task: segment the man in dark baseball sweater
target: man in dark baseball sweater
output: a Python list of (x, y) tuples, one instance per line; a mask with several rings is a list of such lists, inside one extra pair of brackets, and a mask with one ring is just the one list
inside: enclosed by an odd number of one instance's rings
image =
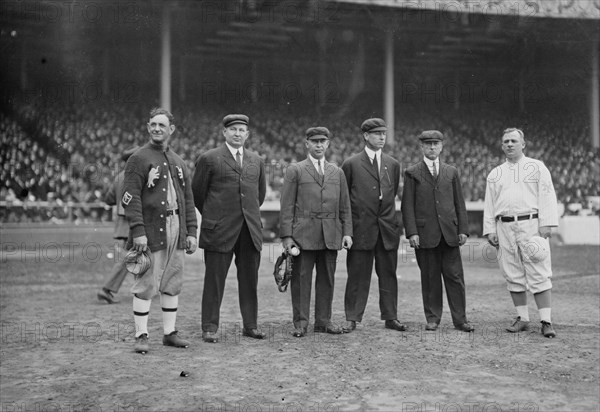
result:
[(147, 323), (152, 297), (159, 293), (163, 316), (163, 344), (167, 346), (188, 347), (190, 343), (178, 337), (175, 328), (178, 299), (182, 286), (185, 252), (192, 254), (197, 248), (196, 234), (197, 224), (189, 172), (183, 160), (169, 148), (168, 142), (175, 129), (173, 114), (164, 109), (158, 108), (150, 111), (150, 119), (147, 125), (150, 141), (130, 157), (126, 165), (123, 197), (121, 201), (130, 224), (130, 232), (127, 248), (139, 252), (151, 252), (151, 267), (147, 271), (136, 276), (132, 289), (134, 318), (136, 329), (135, 352), (144, 353), (149, 351)]

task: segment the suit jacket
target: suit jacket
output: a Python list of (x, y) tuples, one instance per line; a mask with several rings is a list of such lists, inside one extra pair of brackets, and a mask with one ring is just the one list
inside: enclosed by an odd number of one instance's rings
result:
[(433, 248), (437, 246), (443, 236), (449, 246), (459, 246), (458, 234), (468, 234), (468, 226), (467, 213), (458, 172), (456, 168), (450, 165), (440, 162), (438, 178), (434, 179), (424, 161), (418, 163), (409, 167), (404, 174), (404, 186), (401, 211), (407, 238), (418, 233), (421, 248)]
[(264, 200), (266, 192), (266, 182), (263, 160), (256, 154), (245, 149), (243, 153), (243, 165), (241, 169), (225, 144), (221, 147), (212, 149), (200, 155), (196, 162), (196, 167), (192, 182), (192, 188), (195, 205), (202, 217), (199, 240), (199, 247), (209, 251), (222, 252), (230, 252), (234, 247), (245, 220), (255, 247), (259, 252), (262, 248), (262, 225), (260, 213), (260, 207)]
[[(342, 166), (347, 181), (350, 197), (352, 214), (353, 230), (354, 235), (352, 249), (363, 250), (371, 250), (375, 248), (379, 233), (381, 233), (385, 249), (390, 250), (399, 248), (400, 228), (395, 208), (395, 200), (398, 193), (400, 178), (400, 163), (390, 156), (382, 153), (379, 178), (365, 150), (347, 159)], [(382, 197), (380, 202), (378, 188), (380, 188)]]
[(298, 163), (289, 165), (286, 171), (280, 202), (280, 238), (292, 237), (301, 249), (310, 250), (319, 250), (326, 249), (337, 250), (341, 249), (343, 236), (352, 236), (352, 220), (348, 188), (344, 174), (340, 168), (331, 163), (325, 162), (324, 167), (324, 177), (320, 176), (309, 158)]

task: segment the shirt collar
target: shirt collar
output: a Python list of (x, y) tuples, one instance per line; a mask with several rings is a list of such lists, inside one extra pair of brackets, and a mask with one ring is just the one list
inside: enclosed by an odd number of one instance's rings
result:
[(378, 162), (379, 163), (380, 163), (381, 157), (381, 150), (375, 151), (365, 146), (365, 150), (369, 158), (372, 162), (374, 156), (377, 156)]
[(429, 168), (430, 168), (433, 166), (434, 162), (438, 168), (437, 168), (439, 171), (439, 158), (438, 156), (435, 160), (431, 160), (426, 157), (424, 157), (424, 161)]
[(231, 146), (229, 143), (225, 142), (227, 147), (234, 158), (236, 158), (236, 152), (238, 152), (239, 151), (241, 156), (243, 156), (243, 147), (237, 148), (237, 149)]
[(309, 154), (308, 157), (315, 167), (319, 166), (318, 165), (319, 160), (323, 161), (321, 162), (323, 168), (324, 166), (325, 160), (324, 158), (318, 159), (317, 159), (313, 157)]

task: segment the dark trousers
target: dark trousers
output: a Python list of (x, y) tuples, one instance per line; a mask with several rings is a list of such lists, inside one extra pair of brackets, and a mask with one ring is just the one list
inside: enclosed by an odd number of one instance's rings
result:
[(375, 248), (371, 250), (349, 250), (347, 256), (347, 265), (348, 275), (345, 293), (345, 306), (346, 320), (361, 322), (363, 317), (368, 298), (374, 260), (375, 262), (375, 270), (378, 276), (379, 294), (379, 304), (382, 320), (392, 320), (397, 319), (397, 306), (398, 286), (396, 272), (398, 256), (397, 249), (385, 250), (382, 237), (379, 235)]
[(204, 255), (206, 268), (202, 301), (202, 331), (216, 332), (219, 326), (220, 308), (222, 302), (227, 274), (234, 254), (237, 273), (240, 309), (243, 321), (243, 327), (247, 329), (257, 329), (258, 300), (257, 295), (258, 271), (260, 263), (260, 251), (256, 250), (246, 223), (244, 223), (239, 236), (232, 251), (225, 253), (216, 252), (205, 250)]
[(125, 250), (126, 239), (118, 239), (118, 243), (115, 243), (115, 251), (114, 253), (116, 262), (113, 266), (110, 277), (107, 281), (103, 288), (108, 290), (114, 293), (118, 292), (125, 278), (129, 272), (127, 270), (125, 260), (124, 258), (127, 251)]
[(449, 306), (454, 325), (459, 325), (467, 322), (465, 311), (466, 304), (464, 278), (460, 247), (449, 247), (443, 238), (435, 248), (415, 249), (416, 257), (421, 273), (421, 285), (425, 316), (428, 323), (439, 323), (442, 316), (443, 305), (442, 276), (445, 287)]
[(295, 328), (307, 328), (309, 322), (310, 304), (313, 268), (316, 266), (315, 295), (315, 326), (326, 326), (330, 323), (332, 312), (332, 304), (334, 288), (334, 279), (336, 267), (337, 251), (324, 249), (325, 250), (302, 250), (300, 254), (294, 260), (291, 283), (291, 294), (293, 310), (293, 322)]

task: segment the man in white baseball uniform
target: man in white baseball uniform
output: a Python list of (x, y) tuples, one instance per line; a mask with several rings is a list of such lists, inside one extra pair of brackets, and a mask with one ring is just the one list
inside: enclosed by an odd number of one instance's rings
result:
[[(551, 321), (551, 280), (552, 272), (548, 241), (552, 234), (552, 227), (558, 227), (557, 200), (549, 170), (541, 161), (527, 157), (522, 153), (525, 146), (524, 134), (520, 129), (510, 128), (504, 131), (502, 138), (502, 149), (506, 156), (506, 162), (493, 169), (487, 177), (484, 212), (483, 233), (487, 238), (489, 243), (498, 249), (498, 260), (501, 271), (506, 280), (517, 314), (515, 321), (506, 331), (513, 333), (529, 330), (529, 317), (526, 290), (532, 291), (538, 310), (542, 326), (541, 332), (545, 337), (552, 338), (556, 336)], [(547, 243), (540, 247), (540, 240)]]

